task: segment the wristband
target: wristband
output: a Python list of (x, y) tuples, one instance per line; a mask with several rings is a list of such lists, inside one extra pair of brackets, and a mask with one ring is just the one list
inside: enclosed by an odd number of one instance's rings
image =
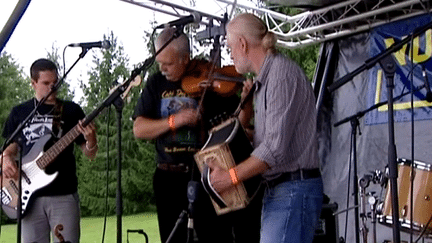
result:
[(236, 169), (233, 166), (229, 171), (230, 176), (232, 183), (232, 185), (236, 185), (239, 184), (240, 181), (239, 180)]
[(174, 131), (175, 129), (174, 115), (170, 115), (168, 118), (168, 120), (169, 128)]

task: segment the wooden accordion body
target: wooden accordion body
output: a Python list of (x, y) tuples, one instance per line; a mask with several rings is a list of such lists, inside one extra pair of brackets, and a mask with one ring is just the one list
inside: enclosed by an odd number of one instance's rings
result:
[(253, 195), (259, 187), (260, 182), (258, 177), (242, 182), (223, 194), (218, 194), (212, 187), (209, 178), (210, 172), (206, 163), (213, 160), (222, 168), (228, 170), (249, 157), (253, 149), (251, 144), (238, 119), (232, 118), (210, 130), (208, 140), (201, 150), (194, 155), (195, 159), (202, 176), (202, 182), (206, 190), (209, 194), (211, 198), (217, 214), (219, 215), (244, 208), (248, 205)]

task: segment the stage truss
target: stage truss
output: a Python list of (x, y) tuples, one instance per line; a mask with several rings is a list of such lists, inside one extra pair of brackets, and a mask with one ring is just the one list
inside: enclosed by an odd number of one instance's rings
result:
[[(215, 34), (224, 34), (225, 14), (229, 20), (235, 11), (253, 12), (261, 16), (272, 31), (276, 33), (278, 37), (278, 45), (287, 48), (296, 48), (308, 45), (315, 44), (365, 31), (384, 24), (431, 12), (431, 1), (417, 0), (353, 0), (345, 1), (313, 10), (301, 9), (299, 14), (291, 16), (287, 15), (271, 10), (282, 6), (278, 5), (265, 6), (261, 1), (245, 1), (223, 0), (216, 0), (218, 8), (213, 9), (209, 9), (205, 11), (199, 10), (193, 6), (186, 6), (181, 4), (177, 4), (172, 1), (154, 0), (141, 1), (135, 0), (119, 0), (132, 4), (172, 16), (179, 17), (187, 15), (191, 12), (199, 12), (203, 18), (202, 24), (206, 25), (207, 29), (205, 33), (201, 33), (203, 38), (210, 37)], [(195, 1), (191, 1), (193, 5)]]

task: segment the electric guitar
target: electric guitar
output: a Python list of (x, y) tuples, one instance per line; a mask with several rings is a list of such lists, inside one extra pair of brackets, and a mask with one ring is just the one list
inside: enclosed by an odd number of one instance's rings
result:
[[(32, 196), (36, 191), (43, 188), (52, 182), (57, 176), (58, 172), (49, 175), (45, 173), (44, 169), (55, 160), (56, 157), (65, 149), (81, 134), (76, 125), (53, 145), (47, 150), (43, 152), (45, 144), (50, 140), (51, 135), (44, 136), (37, 141), (29, 152), (23, 157), (22, 162), (21, 181), (22, 185), (21, 192), (22, 215), (24, 215), (26, 210), (31, 202)], [(0, 179), (2, 183), (2, 187), (0, 191), (1, 195), (1, 201), (2, 209), (9, 218), (13, 219), (17, 218), (19, 191), (19, 181), (11, 178), (5, 179), (0, 174)], [(141, 77), (138, 76), (130, 82), (128, 87), (120, 96), (123, 100), (126, 96), (125, 92), (129, 92), (132, 86), (138, 86), (141, 82)], [(84, 119), (83, 125), (89, 124), (102, 110), (96, 110)]]

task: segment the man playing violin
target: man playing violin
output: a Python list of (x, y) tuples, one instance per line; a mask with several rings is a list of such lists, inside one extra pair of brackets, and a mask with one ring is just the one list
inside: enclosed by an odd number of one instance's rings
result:
[[(153, 182), (161, 241), (165, 243), (173, 230), (180, 215), (184, 210), (188, 210), (189, 203), (187, 195), (187, 187), (190, 180), (200, 181), (200, 173), (195, 164), (193, 155), (203, 146), (209, 129), (212, 125), (208, 120), (224, 112), (230, 114), (234, 112), (239, 102), (239, 98), (235, 95), (222, 96), (210, 89), (205, 95), (202, 104), (200, 95), (190, 93), (184, 85), (185, 78), (202, 76), (202, 72), (209, 72), (208, 67), (212, 67), (204, 61), (190, 59), (189, 39), (183, 32), (165, 47), (161, 49), (172, 37), (177, 30), (173, 28), (165, 28), (155, 40), (155, 49), (162, 51), (155, 57), (160, 71), (150, 77), (147, 82), (137, 103), (133, 117), (134, 121), (133, 131), (136, 138), (150, 140), (155, 140), (157, 168), (154, 175)], [(225, 215), (217, 216), (209, 197), (199, 184), (197, 198), (194, 203), (192, 217), (194, 221), (194, 226), (199, 242), (234, 242), (231, 216)], [(236, 242), (259, 242), (259, 224), (260, 210), (259, 206), (254, 220), (247, 220), (251, 222), (255, 222), (255, 226), (247, 224), (243, 227), (244, 233), (234, 230), (236, 237)], [(186, 242), (188, 231), (185, 221), (176, 228), (171, 242)], [(197, 85), (202, 86), (209, 86), (204, 80)], [(247, 237), (241, 241), (241, 236)]]

